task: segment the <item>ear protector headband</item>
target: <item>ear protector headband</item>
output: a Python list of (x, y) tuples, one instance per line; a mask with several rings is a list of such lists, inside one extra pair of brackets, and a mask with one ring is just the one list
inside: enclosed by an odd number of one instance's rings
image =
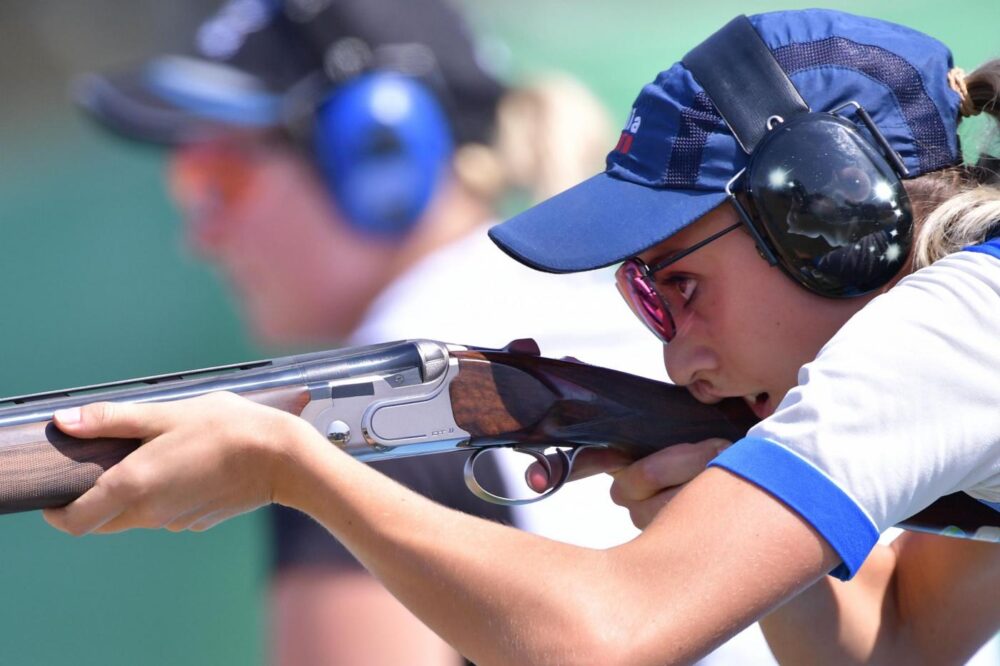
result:
[(446, 172), (453, 150), (450, 126), (445, 113), (434, 94), (417, 78), (393, 71), (369, 71), (332, 87), (328, 80), (309, 82), (310, 92), (293, 97), (302, 108), (291, 112), (297, 116), (293, 133), (313, 159), (338, 211), (358, 230), (371, 236), (391, 240), (404, 237), (421, 218)]
[[(912, 212), (901, 178), (908, 174), (904, 164), (857, 101), (826, 112), (811, 111), (747, 17), (739, 16), (685, 56), (682, 62), (706, 92), (749, 158), (748, 164), (727, 185), (728, 198), (754, 238), (761, 256), (807, 289), (822, 296), (839, 298), (862, 295), (886, 285), (898, 272), (908, 257), (912, 236)], [(851, 107), (867, 133), (837, 113)]]

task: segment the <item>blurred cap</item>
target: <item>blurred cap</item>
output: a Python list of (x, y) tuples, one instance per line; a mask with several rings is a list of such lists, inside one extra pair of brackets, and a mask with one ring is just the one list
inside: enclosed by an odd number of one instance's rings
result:
[[(620, 262), (665, 240), (726, 200), (725, 185), (749, 160), (705, 91), (683, 64), (677, 62), (640, 91), (616, 146), (608, 155), (605, 171), (491, 229), (490, 237), (513, 258), (542, 271), (561, 272), (588, 270)], [(959, 98), (946, 81), (953, 62), (949, 50), (936, 39), (898, 24), (827, 10), (772, 12), (750, 17), (750, 22), (811, 109), (824, 112), (854, 100), (866, 109), (893, 149), (899, 154), (912, 177), (957, 163), (960, 159), (957, 131)]]
[(489, 140), (503, 88), (460, 14), (444, 0), (230, 0), (198, 27), (190, 53), (158, 56), (134, 68), (112, 73), (91, 73), (77, 79), (73, 89), (74, 100), (107, 128), (132, 139), (169, 145), (198, 141), (236, 129), (266, 129), (283, 127), (291, 92), (307, 81), (335, 84), (367, 71), (385, 69), (416, 77), (429, 85), (448, 115), (457, 143)]

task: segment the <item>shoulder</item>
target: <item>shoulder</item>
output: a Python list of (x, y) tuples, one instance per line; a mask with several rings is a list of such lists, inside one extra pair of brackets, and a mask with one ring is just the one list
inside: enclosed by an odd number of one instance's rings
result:
[(928, 290), (942, 297), (966, 295), (971, 291), (997, 297), (1000, 293), (1000, 238), (982, 244), (968, 247), (958, 252), (948, 255), (902, 279), (899, 284), (884, 295), (892, 300), (906, 297), (914, 291)]
[[(973, 348), (984, 345), (992, 347), (1000, 328), (1000, 245), (994, 246), (997, 254), (979, 249), (955, 253), (907, 276), (886, 293), (875, 299), (848, 321), (819, 352), (816, 361), (853, 367), (879, 359), (882, 366), (890, 370), (899, 367), (889, 362), (895, 358), (909, 368), (907, 354), (922, 367), (940, 367), (955, 360), (960, 354), (968, 357)], [(960, 341), (962, 346), (949, 348), (949, 343)]]

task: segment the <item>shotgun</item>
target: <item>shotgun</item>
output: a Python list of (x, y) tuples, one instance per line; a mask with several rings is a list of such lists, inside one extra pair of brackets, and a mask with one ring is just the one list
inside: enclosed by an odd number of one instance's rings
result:
[[(0, 514), (67, 504), (91, 488), (100, 474), (137, 448), (139, 441), (120, 439), (79, 440), (65, 435), (51, 423), (54, 410), (100, 401), (143, 402), (178, 400), (217, 391), (235, 392), (249, 399), (302, 417), (339, 448), (365, 462), (465, 450), (465, 482), (472, 492), (483, 500), (509, 505), (535, 502), (557, 491), (567, 480), (578, 452), (590, 447), (611, 447), (636, 460), (666, 446), (716, 437), (739, 440), (757, 419), (743, 400), (730, 399), (711, 405), (700, 403), (681, 387), (575, 361), (543, 358), (533, 340), (523, 339), (497, 350), (424, 340), (412, 340), (306, 354), (64, 390), (0, 399)], [(520, 499), (490, 492), (476, 478), (476, 461), (498, 447), (510, 448), (534, 458), (546, 468), (552, 481), (545, 491)], [(946, 497), (900, 526), (951, 535), (995, 539), (1000, 532), (1000, 514), (961, 493)], [(552, 452), (561, 463), (553, 467), (547, 452)]]

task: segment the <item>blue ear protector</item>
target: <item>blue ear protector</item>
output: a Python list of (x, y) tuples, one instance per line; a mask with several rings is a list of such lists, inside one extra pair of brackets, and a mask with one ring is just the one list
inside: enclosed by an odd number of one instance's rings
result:
[(415, 78), (394, 72), (376, 71), (357, 76), (331, 90), (315, 106), (308, 141), (320, 173), (338, 208), (352, 225), (364, 233), (377, 237), (392, 239), (402, 238), (411, 230), (424, 213), (448, 167), (453, 149), (450, 127), (441, 105), (427, 87)]
[[(726, 185), (730, 201), (755, 240), (762, 256), (810, 291), (826, 297), (860, 296), (886, 285), (899, 271), (908, 257), (912, 233), (912, 212), (901, 178), (908, 174), (904, 165), (862, 106), (853, 101), (829, 112), (812, 112), (748, 19), (740, 15), (683, 58), (684, 65), (701, 84), (749, 158), (748, 164)], [(855, 124), (835, 114), (846, 107), (853, 107), (867, 134)]]

